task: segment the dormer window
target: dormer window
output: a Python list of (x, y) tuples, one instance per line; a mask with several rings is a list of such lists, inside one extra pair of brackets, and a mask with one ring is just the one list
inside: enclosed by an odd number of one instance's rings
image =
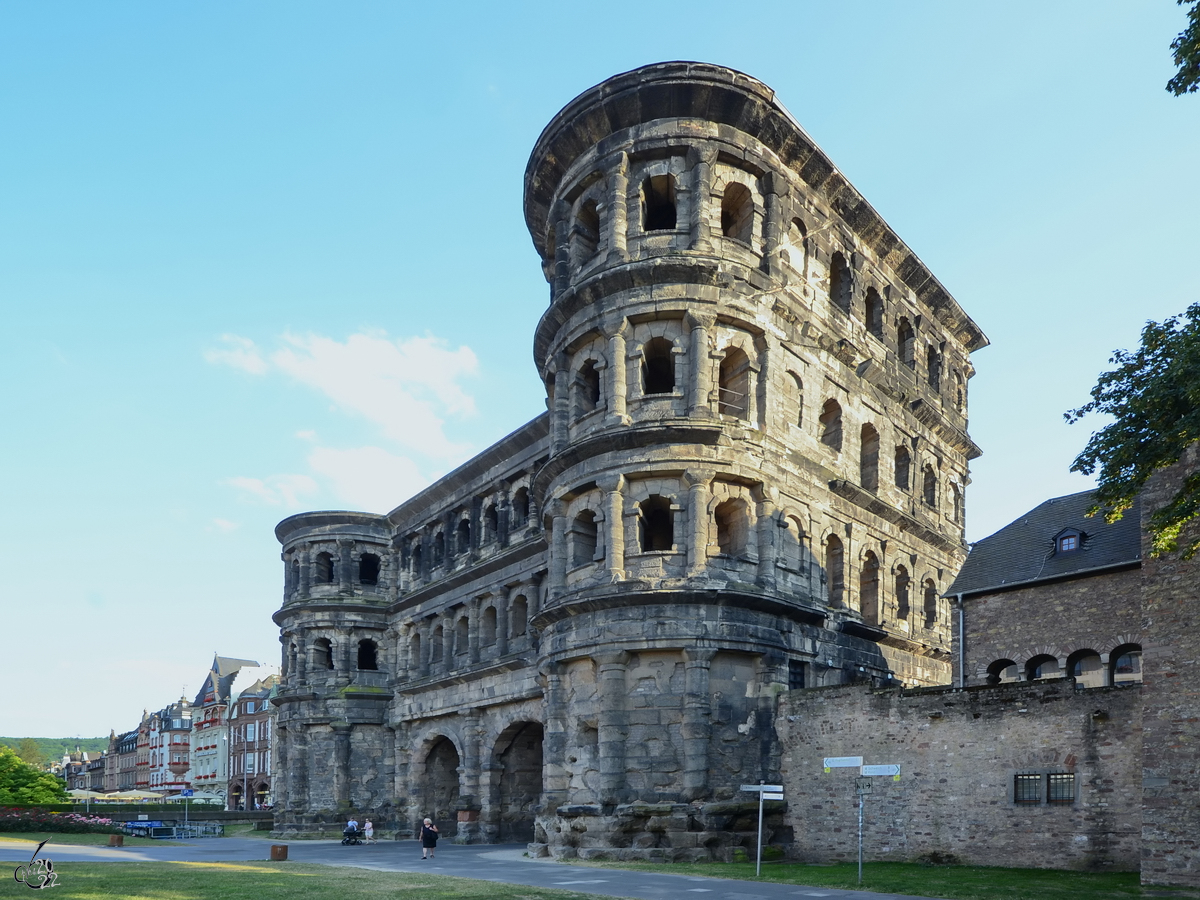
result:
[(1055, 540), (1055, 553), (1058, 555), (1073, 553), (1081, 549), (1083, 536), (1081, 532), (1074, 530), (1065, 530), (1058, 535)]

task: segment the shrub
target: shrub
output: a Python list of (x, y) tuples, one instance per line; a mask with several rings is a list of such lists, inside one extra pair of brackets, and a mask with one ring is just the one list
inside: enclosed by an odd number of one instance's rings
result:
[(35, 832), (68, 833), (121, 833), (121, 829), (108, 818), (71, 813), (56, 813), (34, 808), (26, 808), (18, 809), (0, 806), (0, 832), (30, 833)]

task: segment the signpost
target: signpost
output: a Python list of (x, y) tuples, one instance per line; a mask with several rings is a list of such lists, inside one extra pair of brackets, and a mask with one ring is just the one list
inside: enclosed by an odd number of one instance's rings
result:
[(188, 812), (189, 800), (186, 798), (190, 798), (195, 794), (192, 788), (181, 789), (181, 796), (184, 797), (185, 813), (185, 828), (188, 824)]
[(824, 772), (828, 773), (834, 768), (859, 768), (859, 774), (855, 781), (855, 793), (858, 799), (858, 884), (862, 884), (864, 809), (864, 799), (867, 794), (872, 792), (873, 786), (872, 777), (891, 777), (896, 781), (900, 781), (900, 766), (895, 764), (865, 765), (861, 756), (857, 757), (838, 757), (824, 758), (823, 763)]
[(758, 812), (758, 828), (756, 862), (756, 877), (761, 874), (762, 842), (763, 805), (765, 800), (784, 800), (783, 785), (768, 785), (760, 781), (759, 785), (741, 785), (741, 791), (757, 793), (759, 797)]

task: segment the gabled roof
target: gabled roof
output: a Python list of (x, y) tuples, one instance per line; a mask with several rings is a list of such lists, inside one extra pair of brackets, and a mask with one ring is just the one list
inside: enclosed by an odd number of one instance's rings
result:
[(259, 663), (255, 661), (235, 658), (228, 658), (214, 655), (213, 663), (205, 677), (193, 704), (196, 708), (206, 705), (206, 696), (210, 693), (214, 694), (213, 703), (220, 704), (228, 703), (232, 686), (240, 669), (244, 667), (259, 668)]
[[(1102, 515), (1089, 517), (1084, 514), (1094, 500), (1094, 490), (1048, 500), (990, 536), (973, 544), (966, 561), (946, 595), (975, 594), (1009, 589), (1024, 584), (1082, 576), (1093, 571), (1140, 563), (1141, 540), (1140, 523), (1140, 499), (1115, 524), (1106, 523)], [(1057, 554), (1055, 538), (1066, 530), (1079, 531), (1083, 537), (1080, 550)]]

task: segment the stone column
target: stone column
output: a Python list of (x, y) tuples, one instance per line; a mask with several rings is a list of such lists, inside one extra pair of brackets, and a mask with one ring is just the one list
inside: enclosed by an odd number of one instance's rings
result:
[(339, 592), (347, 593), (352, 591), (352, 570), (353, 566), (352, 553), (354, 542), (349, 539), (341, 538), (337, 540), (338, 552), (338, 567), (337, 576), (339, 587)]
[(432, 642), (434, 630), (433, 619), (429, 617), (419, 628), (422, 638), (419, 649), (420, 655), (418, 676), (427, 677), (430, 673), (432, 654)]
[(334, 799), (339, 811), (347, 810), (351, 804), (350, 764), (351, 744), (353, 726), (345, 723), (331, 725), (333, 741)]
[(685, 800), (692, 801), (708, 796), (709, 773), (708, 752), (711, 730), (711, 709), (709, 680), (711, 663), (716, 650), (688, 648), (685, 652), (685, 695), (681, 733), (683, 742), (684, 771), (683, 782)]
[(543, 746), (544, 752), (543, 770), (544, 774), (544, 815), (554, 815), (557, 807), (568, 802), (569, 772), (566, 763), (568, 744), (567, 712), (563, 679), (559, 666), (551, 661), (543, 664), (540, 673), (544, 688), (544, 703), (546, 722)]
[(289, 810), (294, 814), (302, 814), (308, 812), (308, 736), (306, 727), (301, 724), (289, 724), (287, 745), (288, 767), (285, 771), (288, 784), (288, 795), (287, 802)]
[(296, 674), (295, 683), (300, 684), (305, 684), (307, 677), (307, 670), (308, 652), (306, 640), (302, 633), (296, 636), (295, 641), (297, 649), (296, 660)]
[(717, 153), (714, 147), (693, 147), (688, 150), (688, 161), (691, 171), (692, 198), (690, 221), (690, 248), (702, 252), (711, 252), (713, 248), (711, 230), (708, 214), (712, 201), (712, 165), (716, 162)]
[(461, 731), (463, 742), (463, 756), (460, 762), (460, 793), (457, 814), (457, 832), (455, 843), (466, 844), (478, 842), (479, 823), (480, 757), (482, 737), (480, 726), (480, 714), (477, 708), (459, 712), (464, 722)]
[(768, 589), (774, 589), (776, 585), (776, 544), (778, 528), (776, 524), (775, 504), (770, 497), (764, 497), (756, 506), (757, 554), (758, 558), (756, 578), (757, 584)]
[(442, 656), (444, 673), (454, 670), (454, 646), (455, 628), (454, 613), (448, 609), (442, 616), (443, 642), (443, 651)]
[(480, 615), (481, 603), (478, 598), (472, 598), (468, 604), (469, 625), (468, 634), (468, 656), (470, 663), (477, 664), (480, 660)]
[(605, 563), (610, 582), (622, 581), (625, 577), (625, 534), (623, 489), (626, 481), (621, 475), (611, 475), (597, 480), (597, 487), (604, 493), (604, 538), (606, 554)]
[(566, 354), (559, 354), (556, 358), (556, 369), (554, 375), (554, 402), (551, 411), (551, 435), (552, 453), (560, 453), (569, 442), (570, 408), (570, 370), (569, 372), (570, 360)]
[(565, 589), (567, 565), (567, 526), (565, 505), (559, 500), (554, 500), (549, 506), (548, 510), (552, 518), (549, 567), (550, 577), (548, 588), (549, 597), (552, 601)]
[(701, 577), (705, 575), (707, 567), (709, 534), (709, 504), (711, 495), (709, 486), (714, 473), (706, 471), (687, 471), (684, 476), (684, 483), (688, 485), (688, 517), (689, 521), (688, 540), (688, 577)]
[(285, 554), (281, 553), (280, 557), (283, 563), (284, 569), (284, 579), (283, 602), (286, 603), (297, 586), (292, 583), (291, 565)]
[(555, 236), (555, 254), (552, 302), (569, 288), (571, 275), (570, 266), (569, 226), (570, 207), (563, 201), (558, 201), (551, 210), (551, 215)]
[(607, 248), (606, 265), (615, 265), (625, 260), (627, 253), (626, 239), (628, 226), (627, 218), (628, 174), (629, 162), (627, 153), (623, 151), (616, 155), (608, 174), (606, 203), (608, 208), (606, 238)]
[(496, 611), (496, 651), (498, 657), (502, 657), (508, 653), (509, 617), (510, 597), (506, 595), (495, 595), (493, 605)]
[(712, 361), (709, 346), (709, 331), (715, 323), (715, 318), (689, 314), (684, 318), (690, 328), (689, 335), (690, 339), (689, 354), (690, 359), (688, 392), (689, 396), (689, 415), (694, 418), (713, 418), (713, 413), (710, 398), (711, 391)]
[(311, 570), (310, 549), (306, 546), (299, 551), (300, 563), (300, 583), (299, 588), (301, 598), (307, 598), (310, 596), (311, 584)]
[(597, 667), (597, 690), (599, 701), (597, 757), (600, 771), (598, 787), (602, 804), (609, 805), (621, 802), (626, 782), (625, 759), (625, 744), (628, 732), (628, 693), (626, 681), (628, 654), (622, 651), (598, 654), (594, 657)]
[(502, 482), (496, 492), (497, 528), (498, 532), (497, 537), (500, 547), (508, 547), (510, 531), (515, 530), (510, 520), (511, 512), (511, 486), (506, 482)]
[(622, 320), (609, 337), (608, 346), (608, 353), (610, 360), (610, 396), (609, 413), (604, 423), (609, 426), (630, 424), (631, 420), (627, 413), (628, 386), (627, 381), (628, 366), (624, 320)]
[(784, 236), (782, 205), (779, 189), (780, 179), (773, 173), (767, 173), (762, 180), (764, 195), (765, 213), (763, 226), (762, 269), (772, 275), (778, 276), (782, 270), (780, 263), (780, 251)]

